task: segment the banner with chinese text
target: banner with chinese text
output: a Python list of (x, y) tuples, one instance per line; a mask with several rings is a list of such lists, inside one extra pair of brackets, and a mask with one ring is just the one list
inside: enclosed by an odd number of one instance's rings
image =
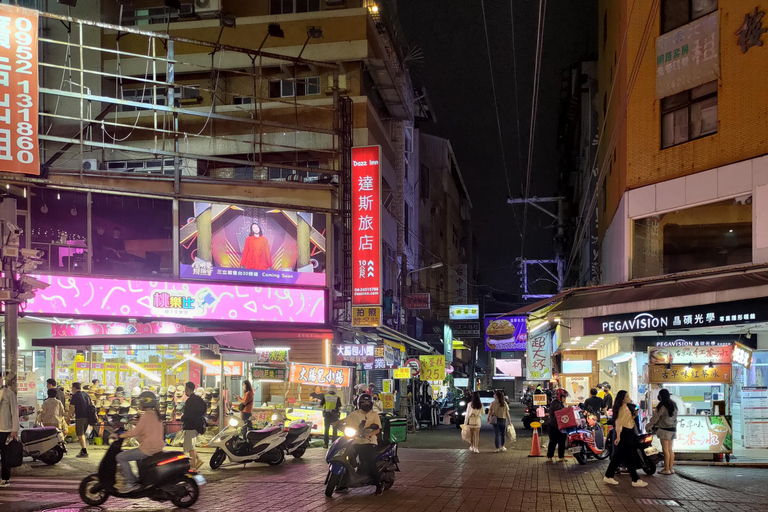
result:
[(352, 286), (352, 305), (381, 305), (381, 188), (380, 155), (381, 151), (380, 146), (352, 147), (352, 259), (353, 263)]
[(0, 171), (40, 175), (38, 140), (38, 11), (6, 5), (0, 5)]
[(528, 335), (528, 342), (526, 346), (526, 357), (527, 379), (532, 380), (548, 380), (552, 377), (551, 358), (551, 352), (553, 331), (547, 331), (542, 333), (534, 335)]
[(652, 347), (648, 349), (649, 357), (649, 364), (666, 364), (713, 363), (731, 363), (732, 359), (733, 345), (726, 345), (724, 346), (684, 347)]
[(732, 416), (709, 416), (697, 415), (695, 416), (677, 416), (676, 438), (674, 444), (674, 452), (679, 453), (702, 452), (717, 453), (731, 453), (733, 449), (732, 430)]
[(286, 368), (261, 367), (257, 366), (252, 366), (251, 370), (253, 379), (258, 381), (259, 380), (275, 380), (284, 381), (286, 376)]
[(732, 366), (729, 362), (728, 364), (693, 364), (689, 366), (685, 364), (675, 364), (665, 365), (653, 364), (649, 365), (649, 379), (651, 383), (723, 383), (730, 384), (732, 380)]
[(421, 380), (432, 381), (438, 381), (442, 382), (445, 378), (446, 373), (445, 370), (445, 357), (442, 355), (438, 356), (420, 356), (419, 358), (421, 366), (421, 371), (419, 376)]
[(343, 361), (359, 364), (372, 363), (374, 362), (376, 346), (368, 344), (341, 344), (335, 345), (336, 361), (337, 364)]
[[(243, 376), (243, 363), (235, 361), (224, 361), (224, 372), (226, 377), (235, 376)], [(220, 360), (205, 360), (204, 373), (207, 376), (221, 376), (221, 364)], [(145, 369), (148, 365), (144, 365)]]
[(311, 364), (295, 363), (291, 363), (290, 370), (289, 382), (304, 385), (313, 385), (326, 386), (335, 385), (341, 387), (348, 387), (350, 384), (351, 372), (350, 367), (331, 366)]

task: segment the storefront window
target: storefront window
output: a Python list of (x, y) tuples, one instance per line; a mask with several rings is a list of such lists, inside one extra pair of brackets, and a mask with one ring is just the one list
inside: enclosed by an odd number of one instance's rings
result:
[(87, 269), (87, 197), (86, 193), (32, 188), (31, 193), (31, 248), (44, 251), (44, 264), (37, 269), (44, 272), (65, 273), (85, 273)]
[(645, 218), (634, 221), (633, 240), (632, 278), (639, 278), (747, 263), (752, 261), (752, 207), (751, 196), (723, 201)]

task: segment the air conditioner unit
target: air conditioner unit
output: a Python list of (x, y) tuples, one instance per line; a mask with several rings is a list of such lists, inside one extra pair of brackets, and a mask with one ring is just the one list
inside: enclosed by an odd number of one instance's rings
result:
[(196, 18), (195, 7), (195, 3), (182, 3), (179, 10), (179, 18)]
[(220, 0), (194, 0), (195, 12), (198, 13), (206, 12), (219, 11), (220, 9)]
[(82, 169), (86, 171), (91, 170), (98, 170), (98, 160), (96, 159), (84, 159), (82, 163)]

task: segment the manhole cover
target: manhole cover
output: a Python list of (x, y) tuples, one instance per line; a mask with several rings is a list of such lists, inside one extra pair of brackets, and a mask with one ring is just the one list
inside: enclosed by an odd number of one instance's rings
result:
[(674, 500), (652, 499), (635, 499), (636, 502), (641, 505), (654, 505), (672, 507), (677, 507), (682, 506)]

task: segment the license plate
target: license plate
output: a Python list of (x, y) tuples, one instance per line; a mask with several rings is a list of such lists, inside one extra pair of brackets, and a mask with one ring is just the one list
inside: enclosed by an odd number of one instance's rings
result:
[(581, 452), (583, 448), (579, 447), (572, 447), (568, 449), (568, 452), (571, 454), (577, 454)]
[(194, 479), (199, 486), (205, 485), (207, 483), (205, 479), (202, 475), (198, 474), (193, 476)]
[(659, 453), (657, 448), (653, 447), (649, 447), (644, 449), (644, 453), (649, 456), (655, 455)]

